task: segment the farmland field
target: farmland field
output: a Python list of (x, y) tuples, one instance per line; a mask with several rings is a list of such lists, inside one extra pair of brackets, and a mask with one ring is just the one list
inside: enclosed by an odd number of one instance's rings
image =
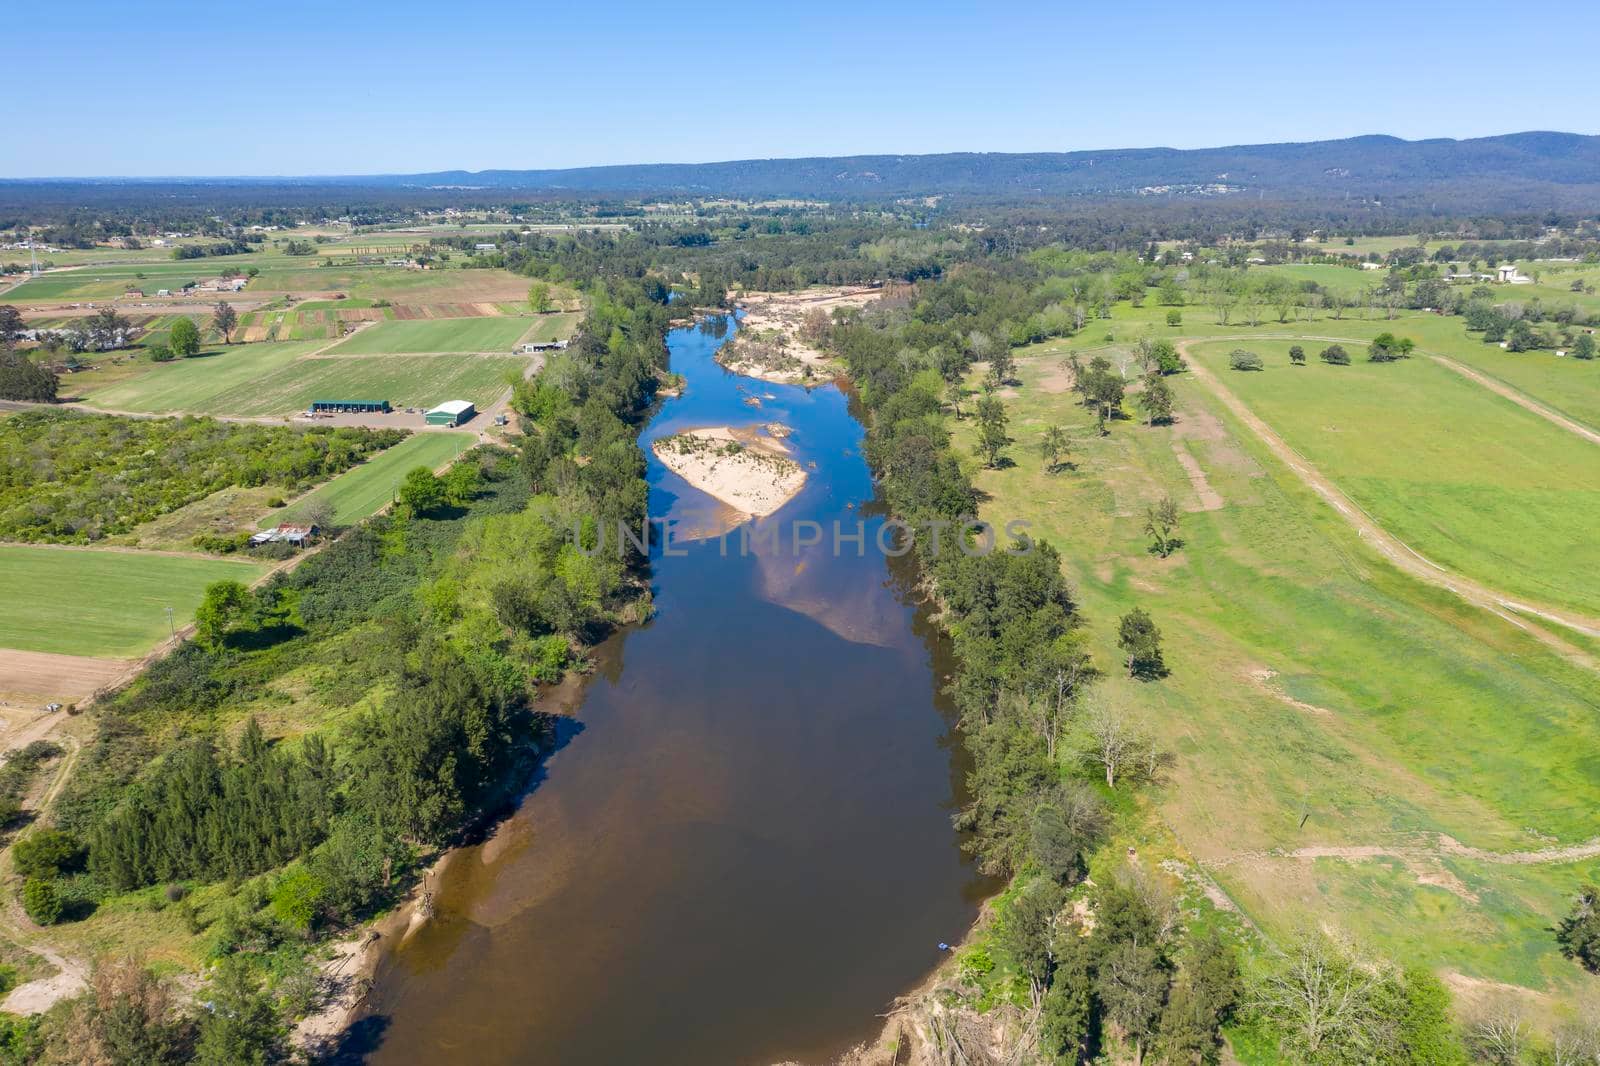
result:
[(366, 355), (435, 352), (509, 352), (532, 324), (528, 320), (505, 318), (476, 318), (424, 321), (386, 321), (365, 329), (331, 349), (331, 355)]
[[(1042, 345), (1019, 352), (1020, 386), (1008, 400), (1013, 467), (975, 471), (989, 521), (1022, 518), (1063, 552), (1065, 569), (1086, 610), (1097, 662), (1116, 663), (1117, 618), (1135, 604), (1149, 609), (1163, 632), (1171, 675), (1155, 684), (1108, 676), (1103, 698), (1149, 722), (1177, 752), (1174, 774), (1158, 801), (1163, 821), (1232, 902), (1275, 937), (1293, 936), (1311, 907), (1325, 926), (1354, 934), (1378, 951), (1472, 979), (1506, 982), (1544, 991), (1572, 990), (1582, 976), (1554, 950), (1547, 917), (1564, 910), (1571, 884), (1600, 874), (1600, 863), (1583, 859), (1511, 865), (1440, 851), (1436, 833), (1493, 852), (1581, 842), (1594, 834), (1589, 803), (1600, 777), (1590, 753), (1599, 742), (1591, 676), (1505, 621), (1404, 576), (1365, 549), (1344, 522), (1282, 466), (1192, 376), (1173, 377), (1179, 416), (1170, 428), (1118, 421), (1105, 438), (1065, 386), (1054, 353)], [(1184, 547), (1168, 560), (1150, 554), (1142, 525), (1145, 507), (1169, 493), (1180, 504)], [(1033, 449), (1046, 424), (1063, 424), (1071, 438), (1071, 468), (1047, 474)], [(1225, 384), (1253, 398), (1268, 377), (1291, 375), (1279, 350), (1262, 341), (1247, 346), (1266, 355), (1269, 369), (1241, 386), (1241, 374), (1219, 371)], [(1303, 382), (1316, 373), (1422, 369), (1411, 365), (1305, 368)], [(962, 451), (971, 455), (975, 419), (953, 423)], [(1322, 426), (1326, 412), (1298, 418), (1307, 426)], [(1441, 482), (1459, 481), (1459, 468), (1445, 468)], [(1288, 854), (1299, 848), (1323, 849), (1303, 859)], [(1101, 347), (1115, 365), (1124, 353)]]
[(259, 523), (263, 529), (304, 517), (317, 507), (325, 505), (332, 509), (334, 526), (347, 526), (370, 516), (391, 501), (406, 473), (419, 465), (435, 469), (459, 455), (473, 444), (473, 434), (454, 432), (427, 432), (417, 434), (314, 490), (281, 511), (275, 511)]
[(1600, 515), (1600, 460), (1595, 445), (1557, 427), (1424, 357), (1391, 364), (1370, 364), (1357, 352), (1355, 365), (1333, 368), (1315, 360), (1302, 369), (1289, 366), (1286, 340), (1247, 343), (1267, 361), (1265, 373), (1238, 373), (1225, 369), (1230, 343), (1202, 345), (1194, 352), (1289, 443), (1342, 488), (1388, 530), (1426, 558), (1501, 591), (1600, 614), (1600, 547), (1591, 532)]
[[(120, 551), (0, 545), (0, 647), (72, 655), (127, 658), (142, 655), (169, 633), (165, 607), (172, 606), (177, 626), (189, 623), (207, 584), (224, 579), (248, 583), (265, 572), (267, 566), (249, 562)], [(84, 589), (94, 589), (92, 597), (83, 595)]]
[(507, 375), (523, 372), (529, 361), (521, 356), (419, 355), (383, 357), (305, 357), (329, 342), (308, 341), (241, 345), (210, 356), (155, 365), (137, 375), (84, 393), (87, 402), (103, 409), (143, 413), (188, 412), (237, 417), (288, 415), (308, 408), (317, 399), (387, 399), (396, 406), (430, 406), (446, 399), (467, 399), (482, 407), (491, 406), (505, 389)]

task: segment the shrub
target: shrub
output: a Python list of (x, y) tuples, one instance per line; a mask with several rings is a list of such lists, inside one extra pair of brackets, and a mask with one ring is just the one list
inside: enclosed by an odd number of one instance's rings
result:
[(191, 543), (197, 550), (219, 554), (232, 554), (244, 548), (248, 543), (250, 534), (246, 532), (237, 532), (230, 534), (200, 533), (191, 538)]
[(153, 362), (162, 363), (172, 361), (176, 358), (171, 348), (167, 344), (151, 344), (147, 349), (148, 356)]
[(1263, 359), (1256, 353), (1242, 349), (1235, 349), (1230, 353), (1229, 364), (1231, 369), (1241, 371), (1260, 371), (1264, 369)]
[(273, 496), (266, 501), (266, 505), (270, 508), (281, 508), (287, 505), (284, 498), (280, 496)]
[(1166, 314), (1166, 322), (1169, 327), (1178, 327), (1182, 325), (1182, 315), (1180, 311), (1174, 310), (1169, 310)]
[(18, 841), (13, 847), (13, 860), (16, 871), (25, 878), (53, 878), (81, 864), (84, 854), (84, 847), (74, 835), (55, 829), (42, 829)]
[(324, 894), (326, 887), (321, 879), (307, 869), (301, 868), (290, 871), (282, 878), (272, 893), (271, 906), (274, 917), (299, 932), (308, 932), (315, 922), (319, 912), (319, 902)]
[(1349, 365), (1351, 361), (1349, 356), (1345, 349), (1339, 344), (1333, 344), (1323, 350), (1319, 356), (1322, 361), (1330, 365)]
[(40, 925), (53, 925), (60, 919), (63, 907), (62, 901), (53, 881), (35, 877), (27, 880), (24, 885), (22, 898), (23, 906), (30, 919)]

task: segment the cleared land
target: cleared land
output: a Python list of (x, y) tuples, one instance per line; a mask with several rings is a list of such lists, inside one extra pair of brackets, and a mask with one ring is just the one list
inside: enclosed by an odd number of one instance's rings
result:
[(1226, 370), (1230, 342), (1194, 346), (1193, 353), (1297, 451), (1348, 494), (1384, 528), (1428, 560), (1508, 594), (1600, 615), (1600, 549), (1591, 532), (1600, 515), (1600, 453), (1595, 446), (1424, 357), (1391, 364), (1368, 364), (1360, 353), (1352, 366), (1332, 367), (1318, 362), (1313, 351), (1308, 367), (1290, 367), (1287, 341), (1248, 342), (1268, 363), (1265, 373), (1240, 373)]
[[(1548, 925), (1567, 907), (1572, 886), (1600, 874), (1592, 850), (1544, 851), (1593, 838), (1592, 797), (1600, 785), (1593, 675), (1557, 655), (1519, 627), (1386, 565), (1192, 375), (1169, 379), (1179, 394), (1178, 422), (1168, 428), (1118, 420), (1104, 439), (1065, 385), (1058, 353), (1099, 349), (1119, 364), (1131, 353), (1088, 332), (1080, 341), (1022, 351), (1019, 388), (1006, 397), (1015, 467), (975, 472), (991, 522), (1020, 518), (1057, 546), (1086, 610), (1098, 662), (1114, 665), (1117, 618), (1136, 604), (1150, 611), (1163, 633), (1171, 676), (1154, 684), (1131, 681), (1112, 670), (1102, 696), (1150, 720), (1178, 758), (1157, 807), (1193, 861), (1271, 937), (1291, 937), (1312, 913), (1320, 923), (1356, 934), (1373, 949), (1452, 973), (1566, 996), (1584, 977), (1555, 951)], [(1144, 508), (1168, 493), (1183, 509), (1183, 549), (1165, 561), (1147, 552)], [(1062, 423), (1072, 438), (1071, 467), (1047, 474), (1034, 448), (1049, 423)], [(956, 422), (958, 440), (971, 451), (975, 420)], [(1269, 375), (1288, 376), (1287, 358), (1269, 356)], [(1350, 325), (1319, 322), (1308, 333)], [(1533, 851), (1532, 861), (1503, 861)]]
[[(329, 342), (237, 345), (197, 358), (152, 365), (140, 373), (98, 388), (83, 379), (79, 389), (86, 402), (100, 409), (141, 413), (195, 413), (237, 417), (282, 416), (307, 409), (312, 401), (322, 399), (386, 399), (396, 406), (430, 406), (448, 399), (468, 399), (481, 408), (492, 405), (505, 390), (508, 375), (523, 373), (529, 363), (526, 356), (438, 355), (405, 355), (382, 358), (319, 356)], [(504, 320), (522, 330), (526, 325), (519, 320)]]
[(220, 580), (250, 582), (265, 572), (267, 566), (251, 562), (127, 551), (0, 545), (0, 648), (110, 658), (141, 656), (169, 633), (166, 607), (173, 608), (173, 625), (187, 625), (208, 584)]
[(475, 439), (471, 433), (431, 432), (415, 435), (314, 490), (282, 510), (274, 511), (259, 522), (261, 529), (300, 519), (324, 506), (331, 509), (335, 526), (350, 525), (373, 514), (392, 501), (405, 474), (419, 465), (435, 470), (471, 447)]
[(328, 354), (338, 356), (441, 352), (510, 352), (519, 339), (529, 330), (531, 323), (521, 319), (495, 318), (473, 318), (424, 321), (386, 321), (365, 329), (332, 348)]

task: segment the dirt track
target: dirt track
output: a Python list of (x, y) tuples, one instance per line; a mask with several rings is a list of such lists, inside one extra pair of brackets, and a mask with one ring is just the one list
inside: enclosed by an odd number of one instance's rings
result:
[(1218, 397), (1300, 480), (1319, 495), (1354, 528), (1361, 539), (1398, 568), (1416, 578), (1446, 590), (1513, 623), (1573, 660), (1593, 669), (1597, 666), (1589, 656), (1541, 627), (1528, 625), (1524, 615), (1559, 624), (1592, 638), (1600, 638), (1600, 619), (1516, 600), (1486, 586), (1440, 567), (1383, 529), (1347, 495), (1291, 447), (1190, 352), (1192, 344), (1238, 338), (1208, 338), (1204, 341), (1181, 341), (1177, 347), (1186, 358), (1191, 373)]
[(1600, 434), (1542, 405), (1511, 387), (1445, 356), (1430, 355), (1434, 361), (1556, 425), (1595, 444), (1600, 444)]

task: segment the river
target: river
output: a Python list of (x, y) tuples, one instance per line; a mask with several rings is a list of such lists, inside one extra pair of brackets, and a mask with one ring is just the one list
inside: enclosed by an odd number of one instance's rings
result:
[(732, 375), (712, 358), (732, 322), (719, 319), (669, 333), (671, 368), (686, 379), (683, 395), (664, 400), (645, 431), (651, 515), (683, 515), (708, 503), (649, 453), (649, 441), (690, 427), (784, 424), (794, 456), (811, 474), (803, 491), (767, 523), (866, 524), (865, 550), (846, 540), (837, 556), (829, 538), (795, 558), (785, 531), (780, 552), (741, 558), (738, 535), (657, 549), (652, 563), (656, 617), (619, 633), (596, 650), (596, 671), (546, 697), (571, 710), (570, 724), (515, 811), (484, 844), (457, 853), (435, 886), (435, 919), (381, 960), (363, 1026), (370, 1063), (763, 1064), (789, 1059), (821, 1063), (878, 1032), (880, 1012), (939, 963), (939, 942), (960, 940), (993, 884), (977, 875), (951, 826), (966, 766), (951, 708), (938, 691), (950, 667), (941, 637), (914, 602), (910, 568), (875, 549), (872, 483), (850, 394), (834, 383), (809, 390)]

